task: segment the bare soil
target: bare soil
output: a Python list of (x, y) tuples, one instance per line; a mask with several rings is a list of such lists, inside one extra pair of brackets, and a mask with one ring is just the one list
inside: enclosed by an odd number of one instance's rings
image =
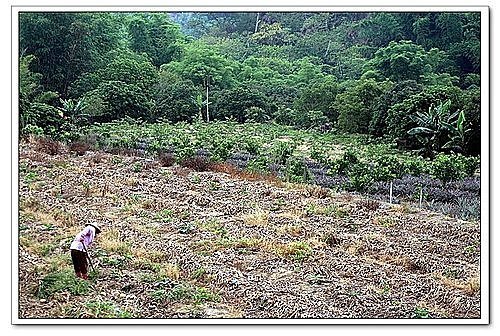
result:
[[(96, 302), (105, 302), (134, 318), (379, 318), (480, 318), (480, 227), (478, 222), (467, 222), (412, 207), (367, 200), (353, 194), (337, 193), (318, 187), (269, 181), (252, 181), (214, 172), (196, 172), (176, 166), (162, 168), (156, 160), (89, 151), (79, 157), (63, 149), (59, 154), (51, 155), (38, 151), (33, 143), (22, 143), (20, 149), (19, 208), (19, 318), (98, 318), (104, 316), (94, 308)], [(73, 238), (84, 225), (94, 221), (104, 226), (90, 250), (97, 272), (86, 295), (74, 295), (63, 289), (47, 298), (36, 296), (40, 285), (48, 273), (72, 269), (68, 248)], [(191, 288), (197, 295), (186, 294), (181, 288)]]

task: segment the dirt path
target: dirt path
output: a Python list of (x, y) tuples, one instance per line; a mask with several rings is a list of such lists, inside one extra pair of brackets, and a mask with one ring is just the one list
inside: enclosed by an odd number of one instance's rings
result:
[[(315, 187), (236, 179), (221, 173), (187, 171), (179, 167), (160, 167), (157, 161), (92, 152), (79, 157), (65, 153), (53, 156), (35, 151), (32, 145), (23, 144), (20, 153), (20, 185), (19, 314), (20, 318), (96, 317), (178, 318), (183, 317), (306, 318), (480, 318), (479, 270), (480, 242), (479, 223), (462, 221), (401, 205), (393, 205), (366, 200), (347, 194), (337, 194)], [(103, 223), (104, 229), (91, 251), (100, 274), (85, 295), (74, 295), (64, 287), (44, 299), (36, 295), (47, 274), (72, 271), (68, 250), (71, 240), (83, 224), (93, 220)]]

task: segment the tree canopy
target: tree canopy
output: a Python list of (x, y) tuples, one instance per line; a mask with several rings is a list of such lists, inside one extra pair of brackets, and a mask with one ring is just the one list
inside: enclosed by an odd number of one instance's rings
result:
[[(28, 132), (36, 127), (48, 134), (59, 136), (76, 123), (104, 122), (128, 117), (150, 122), (165, 118), (173, 122), (213, 119), (286, 123), (298, 127), (321, 127), (327, 124), (339, 132), (364, 133), (391, 139), (408, 148), (422, 146), (422, 135), (414, 130), (419, 125), (414, 116), (440, 108), (452, 124), (467, 128), (459, 150), (476, 155), (480, 150), (480, 17), (476, 12), (346, 12), (342, 13), (314, 12), (226, 12), (192, 12), (118, 13), (27, 12), (19, 14), (20, 132)], [(78, 106), (85, 118), (65, 119), (68, 106)], [(443, 151), (442, 144), (458, 135), (451, 127), (435, 145)]]

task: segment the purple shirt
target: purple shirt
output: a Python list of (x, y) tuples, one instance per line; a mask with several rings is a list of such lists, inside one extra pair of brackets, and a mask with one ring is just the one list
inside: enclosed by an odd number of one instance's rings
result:
[(70, 249), (82, 251), (85, 251), (83, 247), (82, 242), (80, 241), (83, 237), (83, 244), (84, 242), (86, 248), (88, 248), (92, 243), (94, 239), (95, 235), (95, 229), (92, 225), (88, 225), (79, 233), (75, 236), (75, 238), (70, 247)]

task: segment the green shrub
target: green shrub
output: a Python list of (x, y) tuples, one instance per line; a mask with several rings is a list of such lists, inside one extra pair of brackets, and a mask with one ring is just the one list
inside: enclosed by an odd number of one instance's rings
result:
[(258, 141), (252, 138), (249, 138), (245, 140), (244, 145), (244, 149), (250, 154), (254, 155), (258, 155), (260, 151), (261, 145)]
[(312, 175), (303, 159), (291, 156), (287, 159), (285, 169), (285, 178), (287, 182), (302, 183), (308, 182), (312, 180)]
[(308, 111), (299, 114), (299, 117), (295, 124), (297, 127), (305, 129), (312, 128), (317, 128), (323, 125), (328, 123), (329, 121), (328, 117), (325, 116), (322, 111)]
[(268, 158), (264, 156), (261, 156), (254, 159), (250, 160), (246, 168), (249, 171), (255, 173), (266, 173), (270, 170), (268, 168), (269, 162)]
[(211, 141), (210, 151), (212, 155), (211, 158), (214, 161), (221, 161), (221, 162), (225, 161), (230, 157), (234, 144), (231, 140), (227, 139), (222, 139), (215, 137), (213, 137)]
[(328, 166), (332, 164), (331, 160), (328, 155), (329, 154), (325, 153), (324, 147), (320, 145), (314, 144), (311, 149), (310, 155), (311, 159)]
[(199, 287), (187, 284), (179, 284), (175, 286), (170, 290), (166, 294), (166, 298), (172, 301), (176, 301), (193, 300), (197, 304), (203, 303), (207, 301), (219, 301), (219, 296), (211, 292), (207, 288)]
[(349, 149), (344, 152), (342, 158), (335, 160), (332, 165), (331, 168), (332, 173), (337, 174), (343, 174), (348, 172), (349, 168), (350, 167), (359, 162), (359, 160), (357, 156), (352, 150)]
[(371, 166), (361, 163), (357, 163), (352, 166), (349, 170), (348, 176), (350, 180), (349, 189), (361, 192), (372, 183), (375, 181), (374, 176), (374, 172)]
[(22, 135), (23, 134), (30, 134), (38, 136), (42, 136), (44, 135), (44, 131), (43, 128), (40, 127), (35, 125), (30, 124), (26, 126), (21, 130)]
[(440, 179), (444, 182), (447, 182), (453, 180), (461, 179), (468, 176), (472, 176), (476, 170), (479, 166), (479, 158), (473, 157), (466, 157), (460, 154), (447, 154), (439, 153), (432, 162), (432, 175)]
[(287, 159), (292, 155), (295, 148), (295, 145), (284, 141), (276, 141), (271, 148), (271, 155), (274, 159), (274, 161), (278, 164), (286, 164)]

